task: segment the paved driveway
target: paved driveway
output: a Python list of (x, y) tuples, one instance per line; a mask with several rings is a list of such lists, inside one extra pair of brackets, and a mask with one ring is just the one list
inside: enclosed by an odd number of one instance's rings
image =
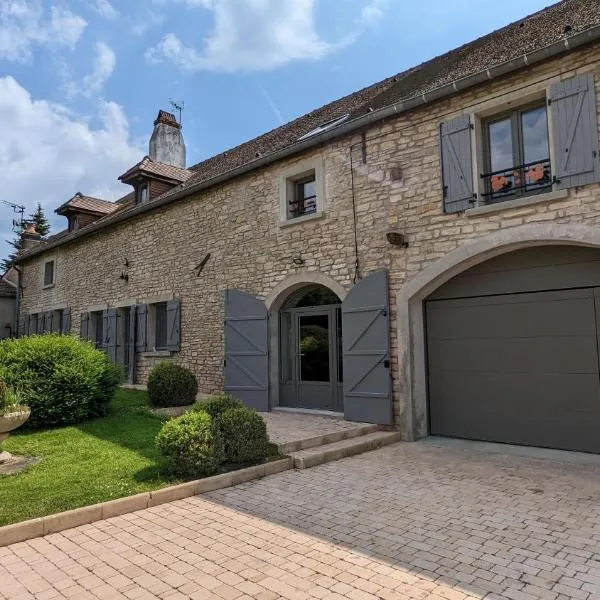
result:
[(517, 454), (495, 453), (484, 446), (460, 442), (433, 442), (397, 444), (378, 451), (303, 471), (294, 471), (200, 497), (193, 498), (0, 549), (0, 597), (12, 600), (24, 598), (105, 598), (220, 599), (355, 600), (499, 598), (524, 599), (600, 598), (600, 458), (548, 453)]

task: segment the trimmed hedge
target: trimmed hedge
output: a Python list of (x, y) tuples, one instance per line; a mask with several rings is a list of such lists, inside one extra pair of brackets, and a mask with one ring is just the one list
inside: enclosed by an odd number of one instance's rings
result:
[(180, 417), (169, 420), (162, 428), (157, 437), (157, 445), (164, 456), (168, 459), (171, 472), (178, 476), (186, 478), (202, 477), (214, 474), (223, 460), (223, 448), (219, 430), (214, 426), (211, 416), (201, 411), (190, 411)]
[(154, 407), (163, 407), (186, 406), (194, 404), (197, 396), (198, 388), (197, 380), (190, 370), (174, 363), (165, 361), (157, 364), (151, 371), (148, 378), (148, 394), (150, 405)]
[(106, 414), (110, 402), (122, 378), (122, 370), (108, 359), (105, 353), (96, 349), (92, 344), (74, 337), (54, 334), (31, 336), (15, 339), (8, 339), (0, 341), (0, 377), (12, 390), (19, 390), (20, 400), (31, 409), (31, 416), (25, 427), (40, 428), (77, 423)]
[(232, 408), (222, 413), (216, 421), (224, 445), (225, 461), (235, 463), (243, 463), (263, 460), (268, 456), (269, 444), (266, 425), (263, 419), (255, 412), (246, 408)]
[(244, 405), (237, 399), (230, 395), (224, 395), (218, 395), (212, 396), (199, 403), (195, 406), (195, 410), (199, 411), (203, 411), (209, 414), (214, 419), (218, 419), (222, 414), (228, 410), (236, 408), (244, 408)]

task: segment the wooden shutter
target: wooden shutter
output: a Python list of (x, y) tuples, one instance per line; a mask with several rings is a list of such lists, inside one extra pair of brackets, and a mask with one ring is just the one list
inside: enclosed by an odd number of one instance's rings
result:
[(136, 308), (136, 335), (135, 348), (136, 352), (145, 352), (147, 349), (147, 326), (148, 304), (139, 304)]
[(25, 314), (24, 316), (23, 331), (23, 335), (27, 336), (31, 334), (31, 315), (29, 314)]
[(104, 348), (111, 360), (116, 362), (117, 356), (117, 310), (113, 308), (103, 311), (104, 335)]
[(600, 181), (600, 162), (598, 148), (598, 129), (596, 111), (596, 99), (593, 74), (585, 74), (551, 85), (549, 101), (551, 115), (554, 150), (554, 160), (553, 171), (555, 175), (557, 188), (564, 189)]
[(80, 314), (81, 315), (80, 337), (85, 340), (89, 340), (89, 329), (90, 313), (86, 312)]
[(342, 304), (344, 384), (344, 416), (346, 420), (389, 425), (393, 424), (390, 361), (388, 273), (384, 269), (373, 273), (362, 280), (351, 289)]
[(225, 295), (225, 374), (225, 392), (231, 394), (239, 399), (246, 405), (258, 411), (269, 411), (268, 360), (268, 312), (263, 301), (242, 291), (236, 290), (226, 290)]
[(442, 123), (440, 127), (441, 160), (443, 195), (443, 205), (445, 213), (456, 213), (472, 207), (474, 199), (473, 192), (471, 132), (470, 117), (466, 114), (450, 121)]
[(62, 333), (66, 335), (70, 333), (71, 329), (71, 308), (65, 308), (62, 313)]
[(167, 350), (174, 352), (180, 351), (180, 326), (181, 322), (180, 299), (174, 299), (167, 302)]
[(45, 313), (38, 313), (37, 316), (37, 320), (36, 333), (39, 335), (43, 334), (45, 330)]

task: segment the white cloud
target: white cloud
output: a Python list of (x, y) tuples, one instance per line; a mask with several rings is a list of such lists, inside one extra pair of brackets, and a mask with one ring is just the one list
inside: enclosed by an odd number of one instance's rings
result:
[(31, 59), (33, 49), (37, 46), (52, 48), (66, 47), (73, 48), (82, 36), (87, 24), (84, 19), (61, 6), (52, 6), (49, 12), (45, 11), (40, 0), (3, 0), (0, 6), (0, 57), (12, 61), (24, 62)]
[[(128, 122), (122, 108), (113, 102), (100, 102), (99, 107), (100, 126), (93, 127), (86, 120), (62, 105), (36, 99), (11, 76), (0, 77), (0, 170), (6, 200), (25, 205), (29, 213), (39, 201), (46, 210), (47, 216), (51, 217), (53, 209), (79, 191), (113, 200), (131, 189), (117, 183), (117, 177), (140, 159), (144, 151), (131, 137)], [(13, 217), (10, 209), (0, 208), (0, 238), (13, 237), (9, 227)], [(65, 225), (64, 219), (53, 216), (54, 230)], [(0, 256), (10, 251), (8, 245), (0, 244)]]
[(118, 19), (119, 13), (112, 5), (109, 0), (96, 0), (94, 8), (97, 13), (102, 17), (108, 20), (113, 20)]
[(314, 10), (316, 0), (184, 0), (186, 4), (210, 10), (214, 17), (214, 27), (205, 41), (204, 48), (200, 51), (194, 47), (184, 44), (175, 33), (169, 33), (154, 47), (147, 50), (146, 57), (150, 63), (171, 61), (184, 71), (191, 72), (200, 70), (230, 72), (241, 70), (252, 71), (271, 70), (296, 60), (318, 60), (351, 41), (349, 38), (333, 44), (322, 39), (316, 29)]
[(163, 16), (153, 11), (148, 11), (144, 14), (138, 14), (133, 17), (130, 17), (129, 21), (131, 30), (134, 35), (140, 36), (146, 33), (150, 29), (162, 24), (164, 20)]
[(116, 63), (116, 56), (112, 49), (106, 44), (102, 42), (98, 42), (95, 47), (96, 55), (92, 72), (88, 75), (84, 77), (83, 82), (84, 94), (90, 96), (99, 93), (103, 88), (106, 82), (113, 73)]
[(389, 7), (389, 0), (370, 0), (367, 5), (364, 6), (361, 12), (361, 23), (367, 26), (372, 26), (382, 19), (386, 11)]

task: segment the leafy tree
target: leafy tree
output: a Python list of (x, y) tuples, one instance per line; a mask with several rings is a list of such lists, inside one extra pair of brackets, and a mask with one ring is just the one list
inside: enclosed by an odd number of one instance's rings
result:
[[(38, 203), (35, 211), (29, 215), (28, 221), (34, 223), (36, 231), (39, 234), (43, 237), (47, 236), (50, 230), (50, 226), (48, 222), (41, 204)], [(16, 259), (18, 253), (22, 248), (22, 232), (18, 231), (13, 240), (7, 240), (7, 242), (13, 249), (9, 255), (0, 262), (0, 272), (6, 271)]]

